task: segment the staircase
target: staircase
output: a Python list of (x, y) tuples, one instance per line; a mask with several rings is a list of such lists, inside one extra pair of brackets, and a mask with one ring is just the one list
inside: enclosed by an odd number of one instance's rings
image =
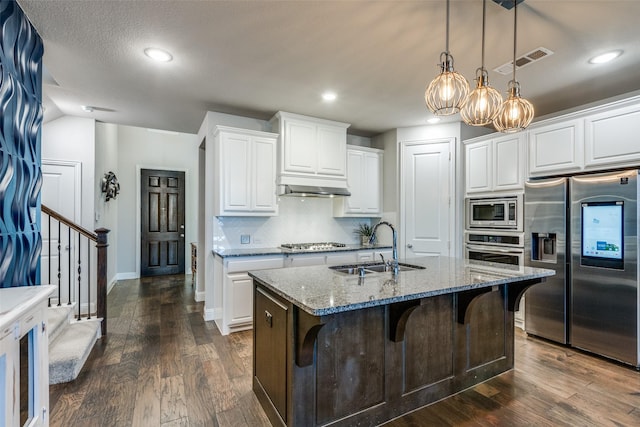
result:
[(109, 230), (99, 229), (94, 234), (42, 205), (42, 220), (45, 224), (46, 234), (43, 233), (43, 256), (40, 264), (46, 267), (48, 274), (43, 274), (42, 280), (57, 286), (57, 290), (49, 300), (48, 317), (49, 345), (49, 384), (58, 384), (75, 380), (80, 372), (98, 338), (106, 335), (106, 260), (107, 234)]
[(75, 380), (80, 372), (98, 338), (101, 338), (101, 319), (82, 320), (76, 321), (73, 317), (73, 311), (75, 304), (49, 307), (47, 312), (49, 333), (49, 384), (58, 384)]

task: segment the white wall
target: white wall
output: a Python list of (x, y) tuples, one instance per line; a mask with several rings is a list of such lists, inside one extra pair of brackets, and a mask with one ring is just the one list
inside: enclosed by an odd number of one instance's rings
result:
[(118, 208), (120, 197), (106, 201), (105, 197), (101, 190), (101, 181), (105, 173), (112, 171), (120, 179), (120, 174), (118, 168), (118, 146), (117, 125), (98, 122), (95, 125), (95, 182), (94, 191), (97, 196), (94, 201), (95, 217), (95, 228), (105, 228), (111, 230), (107, 236), (109, 245), (107, 249), (107, 281), (109, 289), (115, 284), (117, 272), (118, 237)]
[(95, 180), (95, 119), (64, 116), (42, 125), (42, 160), (53, 160), (76, 161), (81, 163), (81, 211), (79, 224), (90, 230), (95, 229), (94, 214)]
[(190, 242), (197, 241), (198, 193), (198, 137), (194, 134), (159, 131), (127, 126), (118, 126), (118, 157), (117, 161), (121, 191), (118, 197), (118, 266), (119, 278), (139, 277), (140, 229), (139, 219), (140, 199), (139, 175), (140, 169), (155, 169), (185, 171), (185, 263), (186, 273), (190, 273)]

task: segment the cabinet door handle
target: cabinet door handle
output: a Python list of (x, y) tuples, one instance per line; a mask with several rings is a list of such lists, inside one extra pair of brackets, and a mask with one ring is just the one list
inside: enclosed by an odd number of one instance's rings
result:
[(265, 310), (265, 320), (267, 324), (268, 324), (270, 328), (272, 327), (273, 317), (273, 316), (269, 311)]
[(413, 249), (413, 245), (411, 244), (407, 244), (407, 248), (411, 249), (412, 247)]

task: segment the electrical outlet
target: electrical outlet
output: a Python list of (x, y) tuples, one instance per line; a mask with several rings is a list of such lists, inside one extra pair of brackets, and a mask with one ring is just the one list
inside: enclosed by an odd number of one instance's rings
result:
[(240, 243), (243, 244), (249, 244), (250, 242), (250, 235), (241, 235), (240, 238)]

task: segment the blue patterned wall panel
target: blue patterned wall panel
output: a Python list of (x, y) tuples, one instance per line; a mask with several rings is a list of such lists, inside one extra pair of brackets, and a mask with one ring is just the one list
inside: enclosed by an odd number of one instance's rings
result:
[(40, 192), (42, 184), (41, 157), (42, 88), (41, 75), (43, 42), (15, 1), (0, 0), (0, 287), (27, 286), (39, 284), (39, 258), (41, 249), (40, 220)]

